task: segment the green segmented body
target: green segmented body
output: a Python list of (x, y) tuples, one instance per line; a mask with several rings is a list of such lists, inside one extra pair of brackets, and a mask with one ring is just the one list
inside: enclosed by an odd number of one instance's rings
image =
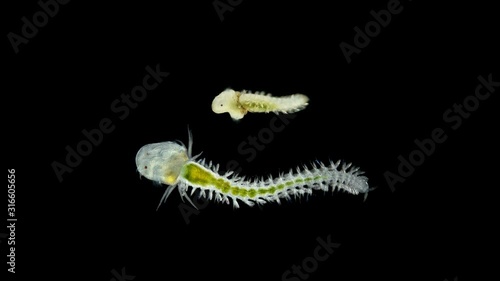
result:
[(361, 174), (356, 168), (350, 169), (350, 165), (343, 165), (339, 170), (340, 162), (332, 163), (328, 166), (322, 164), (315, 165), (311, 168), (304, 167), (303, 170), (297, 169), (295, 173), (292, 171), (286, 174), (273, 179), (248, 181), (238, 177), (230, 177), (220, 175), (211, 169), (217, 170), (217, 167), (210, 164), (206, 165), (202, 159), (200, 162), (188, 161), (182, 169), (179, 179), (181, 184), (192, 188), (191, 195), (195, 190), (199, 190), (201, 196), (215, 199), (229, 204), (231, 200), (235, 208), (239, 207), (238, 201), (242, 201), (248, 205), (252, 206), (256, 203), (261, 204), (274, 201), (279, 203), (281, 198), (289, 199), (293, 196), (296, 197), (311, 193), (315, 190), (321, 190), (328, 191), (331, 187), (333, 192), (337, 187), (353, 194), (366, 193), (368, 190), (367, 178), (359, 175)]

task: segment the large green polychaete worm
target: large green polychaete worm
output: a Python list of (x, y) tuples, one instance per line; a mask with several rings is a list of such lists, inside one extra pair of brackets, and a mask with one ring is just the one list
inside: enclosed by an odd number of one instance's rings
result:
[(295, 172), (292, 170), (275, 178), (247, 180), (235, 175), (230, 171), (221, 176), (218, 172), (218, 166), (199, 158), (200, 154), (192, 157), (192, 135), (189, 130), (189, 141), (187, 149), (183, 143), (169, 141), (144, 145), (138, 152), (136, 156), (136, 163), (138, 172), (148, 179), (158, 183), (168, 185), (158, 207), (165, 202), (174, 189), (178, 188), (181, 198), (186, 200), (196, 207), (190, 198), (196, 190), (200, 191), (198, 196), (233, 205), (235, 209), (239, 207), (238, 200), (250, 206), (272, 202), (280, 203), (281, 199), (290, 199), (312, 194), (313, 190), (320, 190), (325, 191), (338, 189), (346, 191), (352, 194), (365, 194), (365, 198), (370, 190), (367, 177), (362, 176), (363, 172), (349, 164), (339, 162), (326, 164), (313, 162), (310, 167), (305, 166), (296, 168)]

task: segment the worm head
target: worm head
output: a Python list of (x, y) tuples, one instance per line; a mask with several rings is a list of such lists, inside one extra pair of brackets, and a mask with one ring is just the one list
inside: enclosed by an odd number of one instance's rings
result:
[(234, 120), (238, 120), (242, 118), (246, 114), (246, 110), (241, 107), (239, 103), (239, 97), (241, 93), (235, 91), (231, 89), (226, 89), (217, 96), (214, 99), (212, 103), (212, 111), (218, 114), (224, 113), (228, 112)]
[(166, 142), (156, 143), (144, 145), (138, 152), (136, 156), (136, 164), (138, 172), (143, 176), (152, 181), (160, 183), (164, 183), (169, 185), (173, 185), (177, 184), (180, 173), (183, 166), (189, 160), (187, 148), (181, 143), (168, 141)]

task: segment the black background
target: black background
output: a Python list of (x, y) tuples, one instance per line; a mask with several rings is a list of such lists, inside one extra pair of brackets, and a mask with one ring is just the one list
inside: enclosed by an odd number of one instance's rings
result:
[[(492, 250), (489, 240), (495, 236), (497, 178), (498, 89), (464, 120), (455, 131), (443, 118), (444, 112), (475, 93), (479, 75), (498, 81), (498, 25), (494, 8), (484, 4), (457, 3), (439, 4), (429, 1), (401, 1), (402, 11), (348, 63), (338, 45), (343, 42), (353, 45), (354, 29), (373, 20), (370, 10), (386, 9), (388, 1), (338, 1), (334, 3), (298, 1), (244, 1), (219, 17), (211, 1), (170, 1), (138, 1), (110, 4), (70, 1), (15, 54), (7, 35), (10, 31), (20, 35), (24, 16), (30, 19), (40, 8), (36, 1), (26, 1), (21, 5), (5, 9), (4, 112), (5, 116), (4, 149), (8, 168), (16, 168), (16, 276), (17, 280), (27, 280), (27, 275), (54, 280), (113, 280), (113, 270), (125, 272), (136, 280), (282, 280), (283, 273), (312, 255), (319, 237), (341, 245), (311, 273), (308, 280), (453, 280), (479, 280), (491, 275), (492, 264), (485, 255)], [(187, 126), (194, 132), (194, 153), (225, 167), (232, 159), (238, 163), (242, 174), (249, 177), (273, 175), (312, 161), (345, 160), (364, 170), (371, 186), (378, 186), (367, 199), (344, 193), (316, 194), (308, 199), (234, 210), (232, 206), (211, 202), (186, 220), (179, 208), (183, 204), (176, 190), (159, 211), (155, 210), (166, 186), (158, 186), (139, 176), (135, 166), (135, 154), (143, 144), (177, 139), (187, 144)], [(269, 128), (275, 114), (249, 114), (236, 123), (227, 114), (215, 115), (210, 108), (212, 99), (226, 87), (268, 92), (278, 96), (302, 92), (310, 97), (310, 105), (288, 122), (250, 162), (237, 146)], [(80, 131), (95, 129), (103, 118), (111, 118), (115, 129), (59, 183), (51, 165), (55, 161), (65, 164), (66, 146), (74, 147), (85, 138)], [(387, 170), (397, 174), (399, 154), (406, 158), (416, 149), (415, 140), (429, 138), (435, 128), (443, 128), (448, 138), (402, 183), (397, 183), (393, 193), (383, 175)], [(171, 74), (122, 120), (109, 108), (113, 101), (142, 83), (146, 66), (156, 67)], [(0, 245), (4, 259), (8, 248), (4, 239)]]

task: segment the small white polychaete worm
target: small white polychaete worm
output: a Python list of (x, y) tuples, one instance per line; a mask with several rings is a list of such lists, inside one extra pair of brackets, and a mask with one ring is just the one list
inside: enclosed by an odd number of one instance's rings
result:
[(165, 202), (173, 190), (178, 188), (182, 200), (186, 199), (195, 207), (190, 198), (196, 190), (199, 190), (199, 196), (229, 204), (232, 203), (235, 209), (239, 207), (238, 200), (250, 206), (272, 202), (280, 203), (281, 198), (289, 200), (293, 197), (302, 197), (313, 193), (313, 190), (327, 191), (336, 189), (346, 191), (352, 194), (365, 194), (365, 199), (370, 190), (367, 179), (359, 169), (341, 161), (331, 162), (326, 165), (318, 161), (312, 162), (310, 166), (297, 167), (295, 171), (291, 169), (288, 173), (281, 174), (277, 177), (258, 178), (253, 180), (246, 180), (242, 177), (236, 176), (231, 170), (223, 175), (218, 174), (218, 165), (206, 164), (204, 159), (196, 160), (201, 155), (192, 156), (192, 135), (189, 130), (189, 141), (187, 149), (183, 143), (169, 141), (144, 145), (138, 152), (136, 156), (137, 171), (143, 176), (157, 183), (168, 185), (158, 207)]
[(274, 97), (269, 94), (262, 92), (251, 93), (244, 90), (240, 92), (230, 89), (226, 89), (213, 99), (212, 106), (213, 112), (219, 114), (228, 112), (233, 120), (237, 120), (241, 119), (249, 112), (270, 113), (268, 112), (281, 113), (291, 113), (299, 111), (305, 108), (308, 104), (309, 99), (306, 95), (300, 94), (296, 94), (280, 97)]

